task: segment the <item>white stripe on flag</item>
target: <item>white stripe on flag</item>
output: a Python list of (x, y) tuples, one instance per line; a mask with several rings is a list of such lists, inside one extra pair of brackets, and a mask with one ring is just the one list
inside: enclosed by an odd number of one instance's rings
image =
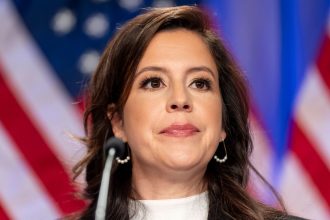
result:
[(315, 188), (312, 182), (309, 178), (305, 173), (304, 170), (299, 163), (299, 161), (294, 154), (290, 153), (285, 160), (281, 186), (280, 190), (280, 194), (283, 196), (286, 207), (289, 213), (306, 218), (311, 219), (324, 220), (328, 220), (330, 215), (329, 210), (325, 206), (326, 202), (324, 201), (322, 197)]
[(313, 145), (326, 165), (330, 170), (330, 141), (329, 137), (330, 125), (330, 95), (326, 86), (322, 80), (318, 71), (314, 66), (308, 72), (297, 100), (296, 111), (295, 118), (296, 116), (296, 121), (300, 128), (302, 128), (305, 135), (313, 144)]
[(5, 78), (20, 103), (26, 112), (35, 124), (42, 135), (59, 159), (67, 165), (68, 171), (84, 151), (80, 145), (73, 143), (67, 135), (67, 132), (77, 135), (83, 135), (82, 124), (81, 118), (78, 110), (73, 106), (71, 98), (66, 94), (64, 89), (45, 59), (42, 55), (26, 30), (20, 22), (17, 14), (10, 2), (7, 0), (2, 0), (0, 4), (0, 59), (4, 69)]
[(48, 196), (43, 187), (43, 186), (33, 172), (25, 162), (24, 158), (14, 149), (16, 149), (15, 145), (6, 132), (1, 123), (0, 124), (0, 179), (0, 199), (4, 209), (10, 218), (19, 220), (32, 219), (54, 219), (60, 217), (60, 212), (57, 208), (54, 201)]

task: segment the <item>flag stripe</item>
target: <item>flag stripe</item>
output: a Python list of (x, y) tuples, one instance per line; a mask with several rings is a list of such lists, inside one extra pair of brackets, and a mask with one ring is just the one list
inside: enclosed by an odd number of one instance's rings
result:
[(319, 192), (323, 197), (325, 201), (330, 209), (330, 189), (328, 185), (328, 181), (324, 181), (324, 178), (330, 176), (330, 173), (326, 165), (324, 164), (322, 159), (311, 143), (306, 137), (299, 126), (295, 123), (293, 123), (292, 132), (292, 139), (291, 143), (292, 149), (295, 154), (300, 161), (305, 170), (306, 170), (317, 188)]
[[(8, 85), (12, 90), (15, 96), (24, 107), (27, 115), (35, 124), (41, 136), (43, 136), (48, 145), (56, 156), (61, 160), (67, 170), (70, 171), (73, 166), (86, 150), (76, 142), (70, 141), (68, 133), (79, 136), (83, 136), (83, 131), (81, 123), (81, 115), (79, 110), (74, 106), (71, 98), (52, 70), (35, 43), (24, 27), (9, 0), (5, 0), (0, 2), (0, 27), (2, 27), (0, 34), (0, 52), (0, 57)], [(16, 64), (19, 59), (20, 65)]]
[(323, 220), (328, 220), (330, 215), (329, 210), (325, 202), (322, 198), (322, 194), (319, 193), (309, 176), (306, 172), (301, 163), (295, 154), (296, 153), (291, 152), (286, 155), (284, 166), (281, 177), (282, 178), (280, 190), (279, 191), (282, 196), (287, 210), (291, 214), (303, 217), (308, 219)]
[(6, 108), (0, 108), (0, 118), (8, 132), (12, 136), (15, 143), (22, 153), (30, 165), (34, 170), (50, 194), (58, 204), (63, 213), (70, 213), (83, 207), (83, 202), (74, 200), (72, 193), (74, 192), (74, 188), (70, 185), (69, 186), (70, 179), (59, 160), (56, 158), (47, 145), (45, 141), (40, 135), (30, 120), (17, 102), (15, 98), (7, 86), (0, 71), (0, 79), (2, 102), (6, 104)]
[[(285, 160), (290, 164), (285, 169), (289, 169), (294, 170), (289, 174), (285, 174), (283, 185), (287, 188), (285, 196), (289, 195), (288, 200), (294, 205), (292, 210), (299, 210), (298, 214), (307, 218), (327, 220), (330, 215), (329, 211), (330, 205), (330, 192), (328, 188), (325, 184), (330, 176), (329, 167), (330, 169), (330, 143), (328, 138), (330, 127), (330, 117), (329, 113), (330, 109), (329, 79), (329, 63), (330, 57), (329, 37), (326, 36), (322, 46), (315, 66), (311, 66), (306, 72), (306, 76), (303, 82), (298, 96), (296, 102), (294, 118), (295, 122), (292, 128), (291, 144), (293, 153), (295, 159), (295, 163), (289, 161), (292, 157)], [(297, 201), (302, 192), (305, 199)], [(301, 170), (299, 173), (297, 169)], [(288, 172), (284, 170), (284, 173)]]
[(320, 52), (317, 61), (317, 66), (325, 83), (327, 86), (329, 93), (330, 91), (330, 37), (328, 36), (326, 36), (324, 41)]
[(10, 218), (9, 217), (4, 210), (1, 205), (1, 202), (0, 205), (0, 219), (3, 220), (9, 220)]
[(0, 160), (0, 200), (7, 213), (11, 216), (11, 219), (47, 219), (51, 218), (54, 219), (59, 218), (61, 212), (58, 208), (56, 202), (46, 191), (46, 190), (34, 172), (26, 162), (20, 152), (11, 139), (0, 122), (0, 153), (1, 151)]
[(316, 68), (310, 68), (302, 88), (300, 92), (300, 96), (298, 97), (296, 107), (295, 118), (296, 122), (303, 131), (307, 137), (311, 142), (318, 152), (321, 158), (330, 170), (330, 144), (329, 140), (330, 122), (330, 94), (324, 82), (321, 78), (319, 73)]

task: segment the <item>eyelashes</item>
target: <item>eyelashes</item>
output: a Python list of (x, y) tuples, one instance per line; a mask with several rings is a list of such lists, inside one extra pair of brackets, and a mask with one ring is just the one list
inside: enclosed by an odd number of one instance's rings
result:
[[(164, 81), (161, 77), (157, 76), (148, 76), (141, 80), (141, 81), (139, 84), (139, 88), (149, 90), (156, 90), (161, 88), (166, 87), (166, 85)], [(206, 91), (211, 90), (213, 85), (211, 80), (209, 78), (205, 77), (197, 77), (196, 79), (195, 77), (189, 85), (191, 88), (203, 91)]]
[(160, 88), (165, 86), (165, 85), (164, 81), (159, 77), (153, 76), (151, 77), (147, 77), (140, 82), (140, 88), (145, 89), (155, 89)]
[(203, 78), (198, 78), (194, 79), (192, 83), (189, 85), (193, 88), (201, 90), (210, 90), (212, 85), (212, 81), (210, 79), (206, 78), (201, 77)]

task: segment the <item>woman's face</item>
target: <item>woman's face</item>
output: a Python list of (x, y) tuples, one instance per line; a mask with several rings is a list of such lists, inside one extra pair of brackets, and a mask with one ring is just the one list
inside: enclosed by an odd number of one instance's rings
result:
[(152, 40), (146, 50), (137, 68), (134, 81), (128, 98), (123, 111), (123, 119), (116, 117), (112, 122), (115, 135), (128, 142), (131, 149), (131, 157), (133, 161), (133, 170), (145, 169), (181, 171), (198, 170), (205, 170), (208, 163), (214, 154), (219, 142), (227, 136), (222, 128), (222, 101), (218, 81), (218, 74), (215, 62), (207, 46), (198, 34), (184, 29), (177, 29), (158, 33)]

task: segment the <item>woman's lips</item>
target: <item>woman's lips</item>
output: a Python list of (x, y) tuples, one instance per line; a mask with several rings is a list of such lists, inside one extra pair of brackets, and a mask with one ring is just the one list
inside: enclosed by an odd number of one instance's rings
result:
[(186, 137), (191, 136), (199, 132), (199, 129), (192, 125), (193, 124), (173, 124), (166, 128), (159, 133), (167, 136), (178, 137)]

